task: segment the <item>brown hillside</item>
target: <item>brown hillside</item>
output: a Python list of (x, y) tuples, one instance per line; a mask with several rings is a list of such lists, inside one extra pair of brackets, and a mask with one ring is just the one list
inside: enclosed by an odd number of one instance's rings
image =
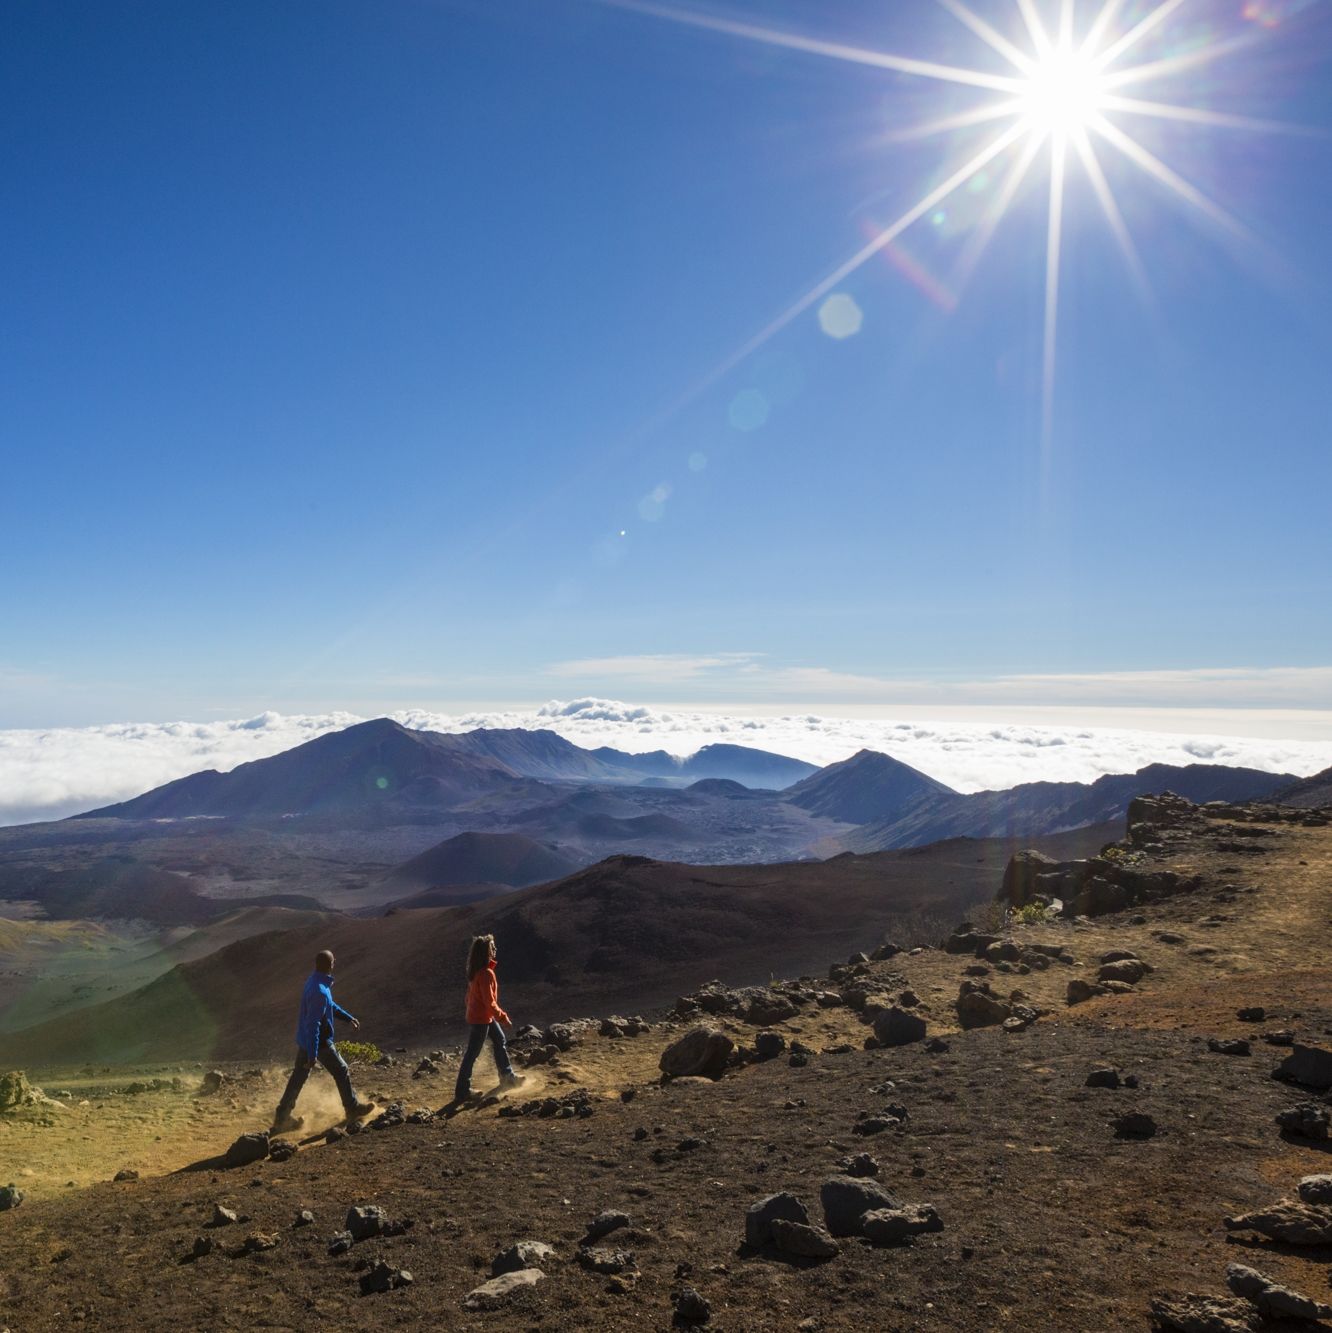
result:
[[(328, 946), (338, 955), (338, 997), (381, 1045), (431, 1042), (462, 1027), (460, 969), (470, 935), (489, 930), (499, 938), (505, 1004), (520, 1021), (544, 1022), (587, 1012), (651, 1007), (717, 975), (740, 984), (799, 974), (891, 933), (911, 932), (912, 944), (939, 938), (961, 916), (990, 896), (1014, 845), (1008, 841), (959, 839), (933, 847), (771, 866), (694, 867), (630, 857), (613, 858), (550, 885), (459, 908), (400, 911), (374, 920), (345, 920), (248, 939), (169, 973), (142, 990), (80, 1015), (0, 1038), (0, 1060), (37, 1066), (80, 1061), (282, 1056), (292, 1044), (295, 1002), (315, 951)], [(1115, 831), (1104, 826), (1035, 841), (1056, 856), (1086, 855), (1097, 850)]]

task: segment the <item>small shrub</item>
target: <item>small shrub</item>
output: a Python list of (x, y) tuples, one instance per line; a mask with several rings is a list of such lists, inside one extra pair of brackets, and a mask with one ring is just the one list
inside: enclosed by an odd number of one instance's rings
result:
[(1032, 902), (1015, 909), (1011, 912), (1011, 920), (1013, 924), (1022, 925), (1039, 924), (1051, 919), (1049, 908), (1043, 904)]
[(382, 1058), (382, 1052), (374, 1043), (358, 1041), (337, 1042), (339, 1051), (349, 1063), (373, 1064)]

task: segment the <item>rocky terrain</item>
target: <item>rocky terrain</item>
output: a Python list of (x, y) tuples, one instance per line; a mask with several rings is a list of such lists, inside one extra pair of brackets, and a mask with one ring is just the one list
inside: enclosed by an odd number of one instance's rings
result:
[[(513, 1043), (531, 1083), (515, 1094), (457, 1112), (447, 1106), (456, 1054), (421, 1046), (356, 1073), (381, 1106), (364, 1126), (335, 1127), (326, 1078), (311, 1084), (306, 1137), (274, 1142), (260, 1136), (281, 1075), (277, 1067), (194, 1069), (98, 1098), (44, 1070), (40, 1082), (65, 1111), (39, 1106), (0, 1118), (0, 1155), (14, 1186), (0, 1190), (0, 1327), (140, 1327), (146, 1291), (159, 1327), (715, 1328), (737, 1330), (1240, 1330), (1316, 1328), (1325, 1316), (1332, 1245), (1328, 929), (1332, 908), (1332, 829), (1326, 811), (1135, 801), (1128, 836), (1092, 858), (1056, 851), (993, 868), (989, 905), (940, 931), (933, 947), (908, 947), (868, 930), (859, 949), (786, 981), (726, 976), (645, 1014), (605, 1008), (521, 1032)], [(70, 1189), (35, 1167), (46, 1135), (67, 1143), (136, 1097), (181, 1117), (177, 1127), (97, 1165), (98, 1182)]]

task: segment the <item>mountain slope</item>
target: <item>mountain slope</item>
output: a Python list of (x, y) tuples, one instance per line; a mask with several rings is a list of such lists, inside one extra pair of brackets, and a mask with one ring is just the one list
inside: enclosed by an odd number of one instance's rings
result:
[[(338, 919), (315, 927), (259, 936), (174, 970), (134, 995), (0, 1040), (0, 1059), (41, 1064), (80, 1060), (286, 1056), (294, 1003), (316, 950), (331, 947), (338, 957), (339, 999), (384, 1046), (427, 1040), (461, 1027), (462, 964), (472, 933), (496, 933), (506, 1008), (521, 1021), (547, 1022), (574, 1013), (647, 1008), (721, 974), (737, 985), (810, 970), (892, 932), (912, 942), (937, 939), (960, 917), (992, 897), (1015, 843), (1000, 839), (979, 842), (963, 839), (924, 849), (778, 865), (697, 867), (618, 856), (558, 881), (470, 906), (401, 912), (370, 920)], [(1061, 858), (1091, 854), (1121, 830), (1105, 827), (1025, 842)]]
[(1170, 790), (1200, 804), (1211, 800), (1240, 801), (1265, 798), (1292, 783), (1292, 776), (1244, 768), (1200, 764), (1184, 766), (1152, 764), (1132, 774), (1103, 776), (1091, 784), (1041, 782), (1024, 784), (1005, 790), (919, 799), (898, 815), (869, 824), (840, 840), (840, 845), (858, 852), (923, 845), (949, 837), (996, 837), (1046, 834), (1122, 818), (1133, 796)]
[(212, 769), (172, 782), (128, 801), (86, 813), (75, 818), (177, 818), (206, 816), (278, 818), (290, 814), (330, 814), (416, 806), (445, 807), (519, 781), (522, 776), (497, 758), (476, 753), (460, 737), (407, 729), (387, 719), (377, 719), (322, 736), (277, 755), (243, 764), (225, 774)]
[(1326, 806), (1332, 806), (1332, 768), (1328, 768), (1281, 790), (1276, 793), (1275, 799), (1282, 804), (1311, 809)]
[(415, 889), (478, 884), (500, 884), (512, 887), (522, 887), (559, 878), (572, 872), (577, 867), (574, 862), (533, 839), (517, 833), (486, 833), (468, 832), (449, 838), (401, 865), (385, 878), (385, 886), (405, 892)]
[(862, 824), (892, 816), (928, 798), (956, 796), (954, 789), (881, 752), (862, 750), (849, 759), (830, 765), (786, 790), (784, 799), (815, 814), (854, 824)]

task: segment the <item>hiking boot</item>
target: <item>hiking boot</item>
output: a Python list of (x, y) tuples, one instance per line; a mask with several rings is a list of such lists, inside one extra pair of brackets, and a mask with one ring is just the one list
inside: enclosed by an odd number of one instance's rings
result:
[(509, 1090), (518, 1088), (522, 1086), (528, 1081), (525, 1075), (521, 1075), (516, 1072), (511, 1070), (510, 1072), (502, 1076), (499, 1087), (504, 1090)]
[(289, 1112), (279, 1112), (276, 1116), (271, 1129), (272, 1133), (277, 1134), (293, 1132), (301, 1128), (305, 1122), (303, 1117), (296, 1116)]
[(374, 1101), (359, 1101), (347, 1109), (347, 1119), (360, 1118), (370, 1113), (375, 1107)]

